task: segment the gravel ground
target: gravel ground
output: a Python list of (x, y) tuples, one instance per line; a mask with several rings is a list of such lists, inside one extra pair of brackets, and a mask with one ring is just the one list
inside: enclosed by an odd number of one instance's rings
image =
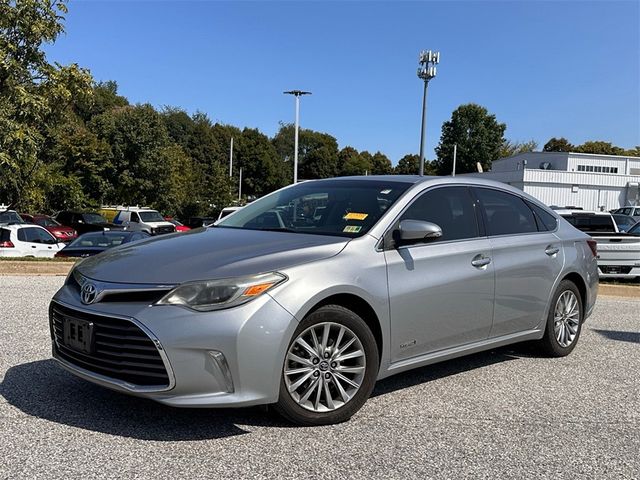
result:
[(640, 301), (600, 297), (596, 311), (584, 328), (580, 343), (572, 355), (563, 359), (539, 359), (526, 347), (500, 349), (402, 374), (380, 382), (366, 406), (347, 424), (318, 428), (291, 428), (265, 409), (219, 410), (180, 410), (112, 392), (74, 378), (51, 362), (46, 314), (48, 301), (64, 279), (60, 277), (6, 277), (0, 278), (0, 478), (265, 478), (519, 478), (640, 478)]

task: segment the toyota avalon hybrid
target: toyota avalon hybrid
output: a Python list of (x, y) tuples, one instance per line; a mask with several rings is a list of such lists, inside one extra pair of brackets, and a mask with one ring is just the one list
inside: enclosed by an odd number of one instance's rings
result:
[(287, 419), (302, 426), (344, 422), (364, 405), (377, 380), (417, 367), (516, 342), (534, 341), (542, 354), (557, 357), (568, 355), (578, 343), (582, 323), (591, 314), (596, 300), (598, 280), (595, 242), (527, 194), (505, 185), (479, 179), (397, 176), (367, 176), (310, 181), (286, 187), (258, 200), (212, 226), (123, 245), (80, 262), (50, 303), (50, 324), (54, 356), (61, 366), (78, 376), (103, 386), (178, 407), (222, 407), (272, 404)]

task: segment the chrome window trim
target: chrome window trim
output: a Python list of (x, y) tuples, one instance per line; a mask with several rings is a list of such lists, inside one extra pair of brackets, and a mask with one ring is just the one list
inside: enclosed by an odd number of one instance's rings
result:
[[(106, 386), (115, 387), (116, 390), (121, 390), (130, 392), (149, 393), (165, 392), (171, 390), (175, 387), (175, 376), (169, 360), (163, 347), (159, 340), (148, 328), (135, 318), (116, 314), (110, 314), (98, 312), (67, 303), (56, 299), (51, 302), (72, 310), (76, 310), (87, 314), (128, 321), (134, 324), (144, 332), (153, 342), (161, 358), (169, 380), (169, 385), (166, 387), (158, 388), (155, 386), (143, 386), (137, 385), (93, 372), (77, 366), (60, 358), (56, 355), (54, 349), (53, 358), (64, 367), (80, 375), (88, 378)], [(58, 345), (53, 334), (52, 344)]]

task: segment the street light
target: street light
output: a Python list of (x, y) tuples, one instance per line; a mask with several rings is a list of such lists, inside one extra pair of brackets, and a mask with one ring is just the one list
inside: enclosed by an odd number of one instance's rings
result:
[(305, 95), (310, 95), (312, 92), (297, 90), (292, 90), (283, 92), (284, 94), (295, 95), (295, 130), (294, 153), (294, 175), (293, 184), (297, 183), (298, 171), (297, 173), (298, 165), (298, 145), (299, 123), (299, 102), (300, 96)]
[(424, 176), (424, 165), (425, 161), (424, 154), (424, 149), (426, 133), (426, 107), (428, 82), (436, 76), (436, 69), (435, 65), (439, 63), (441, 53), (429, 51), (421, 51), (419, 55), (419, 66), (417, 74), (420, 79), (424, 81), (424, 88), (422, 108), (422, 123), (420, 147), (420, 160), (419, 175)]

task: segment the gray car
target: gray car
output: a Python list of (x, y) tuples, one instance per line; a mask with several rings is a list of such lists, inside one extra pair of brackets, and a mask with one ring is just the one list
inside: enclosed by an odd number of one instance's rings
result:
[(315, 425), (340, 422), (350, 418), (367, 400), (377, 380), (414, 368), (515, 342), (536, 341), (542, 353), (552, 356), (567, 356), (577, 344), (583, 321), (591, 314), (596, 300), (598, 284), (595, 242), (530, 196), (509, 186), (479, 179), (400, 176), (366, 176), (310, 181), (284, 188), (250, 204), (209, 228), (155, 238), (115, 248), (77, 264), (50, 304), (50, 322), (54, 356), (62, 366), (78, 376), (104, 386), (178, 407), (222, 407), (273, 404), (284, 417), (298, 424)]

